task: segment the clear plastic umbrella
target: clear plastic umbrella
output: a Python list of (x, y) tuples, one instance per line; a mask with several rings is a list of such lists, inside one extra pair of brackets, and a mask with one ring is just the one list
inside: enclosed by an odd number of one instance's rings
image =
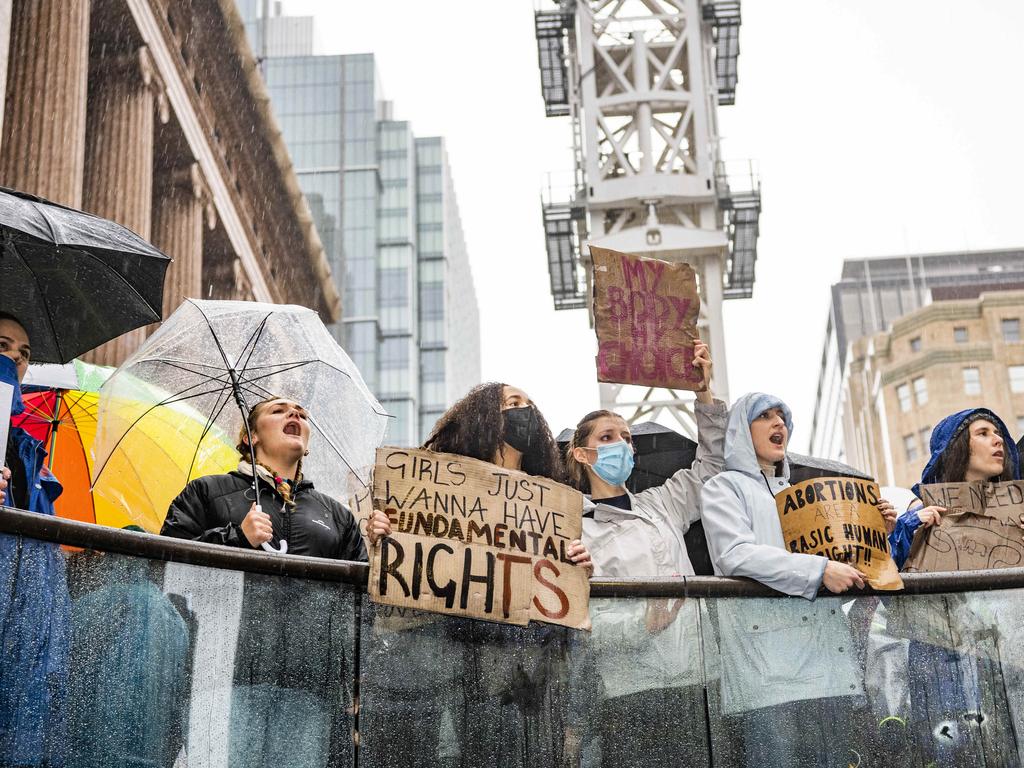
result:
[[(388, 416), (366, 386), (354, 363), (336, 342), (313, 310), (297, 306), (228, 301), (187, 300), (183, 303), (139, 349), (105, 382), (100, 394), (93, 481), (95, 492), (131, 510), (126, 501), (137, 496), (149, 477), (175, 476), (180, 482), (170, 484), (179, 490), (199, 474), (193, 474), (210, 445), (238, 434), (251, 407), (269, 397), (286, 397), (304, 406), (308, 410), (311, 429), (309, 453), (303, 463), (303, 473), (314, 482), (318, 490), (343, 501), (357, 485), (367, 486), (375, 452), (383, 438)], [(201, 414), (206, 424), (196, 444), (195, 458), (186, 471), (150, 446), (139, 425), (169, 411), (180, 410)], [(119, 454), (132, 457), (132, 464), (143, 471), (129, 474), (117, 471)], [(158, 529), (162, 520), (138, 520), (148, 530)], [(145, 463), (139, 461), (141, 451), (149, 453)]]

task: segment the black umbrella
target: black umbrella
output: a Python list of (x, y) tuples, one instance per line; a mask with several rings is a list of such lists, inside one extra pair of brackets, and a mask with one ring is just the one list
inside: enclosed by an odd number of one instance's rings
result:
[(119, 335), (161, 319), (164, 274), (171, 259), (131, 231), (114, 222), (0, 186), (0, 309), (16, 316), (25, 325), (32, 347), (34, 361), (64, 363)]

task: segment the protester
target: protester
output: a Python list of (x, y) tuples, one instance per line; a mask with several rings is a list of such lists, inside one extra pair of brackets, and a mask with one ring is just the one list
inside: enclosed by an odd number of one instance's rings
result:
[[(707, 481), (702, 492), (703, 520), (716, 575), (749, 577), (785, 594), (806, 598), (806, 603), (771, 599), (723, 600), (717, 602), (722, 668), (722, 713), (735, 719), (743, 739), (744, 765), (830, 766), (860, 763), (854, 753), (865, 754), (861, 745), (870, 742), (873, 725), (866, 704), (860, 672), (854, 658), (850, 628), (838, 601), (814, 600), (820, 585), (837, 594), (865, 583), (854, 567), (815, 555), (789, 552), (785, 547), (774, 496), (790, 485), (786, 446), (792, 430), (791, 410), (777, 397), (754, 392), (738, 399), (730, 412), (725, 440), (724, 471)], [(886, 501), (878, 506), (889, 524), (896, 515)]]
[[(353, 662), (350, 653), (351, 600), (343, 590), (314, 590), (301, 581), (246, 574), (235, 648), (229, 745), (231, 768), (321, 768), (343, 764), (350, 745), (352, 699), (343, 678)], [(253, 550), (265, 542), (288, 541), (288, 554), (366, 561), (366, 551), (353, 515), (336, 500), (315, 490), (311, 481), (302, 476), (302, 460), (308, 451), (310, 428), (305, 409), (287, 398), (272, 397), (255, 405), (247, 417), (252, 446), (243, 425), (237, 447), (241, 457), (237, 471), (193, 480), (171, 504), (161, 534)], [(257, 511), (253, 498), (252, 477), (256, 473), (262, 512)]]
[[(575, 762), (570, 753), (580, 741), (575, 717), (583, 708), (573, 708), (569, 683), (574, 631), (541, 623), (522, 627), (451, 618), (420, 630), (403, 632), (406, 637), (397, 641), (393, 633), (377, 632), (372, 648), (387, 644), (393, 654), (400, 647), (404, 658), (423, 658), (430, 666), (419, 679), (390, 680), (382, 701), (368, 700), (373, 725), (380, 722), (387, 700), (404, 695), (408, 713), (389, 711), (388, 734), (367, 732), (368, 744), (416, 742), (431, 756), (439, 751), (436, 734), (445, 715), (452, 716), (458, 740), (458, 765), (521, 768), (536, 765), (562, 765)], [(542, 415), (523, 390), (501, 383), (485, 383), (474, 388), (441, 416), (422, 448), (460, 455), (559, 481), (564, 478), (556, 444)], [(392, 532), (384, 514), (375, 512), (367, 527), (371, 545)], [(581, 541), (574, 540), (566, 552), (579, 567), (591, 568), (590, 555)], [(368, 675), (376, 673), (375, 689), (387, 673), (389, 660), (371, 652)], [(396, 735), (395, 725), (415, 717), (421, 727)], [(461, 659), (438, 663), (448, 648), (460, 647)], [(408, 758), (403, 764), (427, 764), (429, 760)], [(423, 744), (424, 732), (434, 737), (435, 744)]]
[[(0, 623), (0, 766), (64, 766), (65, 734), (65, 706), (67, 692), (71, 605), (67, 587), (64, 558), (57, 544), (0, 533), (0, 616), (5, 617)], [(3, 504), (44, 515), (54, 515), (53, 504), (63, 489), (47, 468), (45, 447), (22, 429), (10, 427), (0, 493)], [(0, 311), (0, 381), (14, 388), (11, 414), (4, 414), (4, 419), (23, 411), (20, 388), (28, 367), (31, 349), (27, 333), (19, 319)]]
[[(679, 470), (662, 485), (632, 495), (624, 486), (633, 468), (633, 446), (629, 427), (623, 418), (606, 409), (589, 413), (579, 422), (566, 449), (566, 465), (571, 484), (590, 495), (585, 504), (583, 540), (592, 554), (596, 578), (672, 579), (694, 574), (683, 536), (701, 516), (700, 495), (704, 482), (721, 470), (727, 411), (724, 403), (714, 400), (709, 389), (712, 366), (707, 346), (699, 340), (694, 345), (694, 365), (702, 372), (704, 391), (697, 392), (695, 410), (699, 444), (693, 465)], [(705, 716), (704, 679), (699, 656), (700, 642), (696, 603), (677, 600), (649, 599), (645, 601), (591, 600), (596, 663), (606, 688), (600, 719), (602, 765), (609, 766), (696, 764), (703, 760), (708, 748), (705, 729), (695, 727)]]
[[(305, 408), (287, 399), (274, 397), (260, 402), (251, 409), (247, 419), (254, 446), (250, 449), (245, 426), (241, 429), (237, 449), (242, 456), (237, 469), (225, 475), (206, 476), (192, 481), (171, 504), (161, 531), (161, 535), (256, 549), (267, 541), (277, 547), (282, 539), (287, 541), (287, 551), (292, 554), (349, 560), (367, 560), (366, 551), (353, 515), (341, 503), (315, 490), (311, 481), (302, 476), (302, 459), (308, 452), (310, 428)], [(256, 472), (262, 511), (258, 511), (252, 496), (252, 476)]]
[[(978, 755), (1010, 747), (1001, 739), (1011, 730), (1005, 700), (1000, 694), (1001, 687), (985, 682), (1001, 679), (998, 663), (986, 658), (984, 652), (972, 653), (972, 638), (998, 634), (994, 619), (984, 614), (992, 600), (968, 594), (951, 594), (938, 599), (923, 597), (889, 607), (895, 631), (911, 638), (908, 651), (908, 667), (912, 730), (923, 759), (936, 760), (938, 765), (971, 764)], [(935, 483), (996, 482), (1020, 479), (1018, 449), (1003, 421), (991, 409), (971, 408), (950, 415), (936, 425), (930, 439), (931, 455), (914, 490), (915, 496), (899, 519), (889, 541), (895, 562), (902, 568), (910, 553), (916, 534), (939, 524), (947, 509), (921, 502), (921, 486)]]
[(993, 412), (985, 408), (972, 408), (955, 413), (941, 420), (934, 429), (930, 439), (931, 455), (923, 471), (920, 483), (914, 486), (915, 499), (908, 505), (908, 510), (897, 519), (896, 528), (890, 536), (892, 555), (898, 566), (902, 567), (909, 555), (915, 534), (920, 527), (928, 528), (939, 523), (946, 509), (940, 506), (924, 504), (920, 499), (920, 486), (936, 483), (973, 482), (996, 482), (1020, 479), (1018, 449), (1003, 421)]

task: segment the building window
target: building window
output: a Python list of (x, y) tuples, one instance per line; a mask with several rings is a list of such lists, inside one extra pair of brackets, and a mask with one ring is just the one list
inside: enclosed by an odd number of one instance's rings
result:
[(922, 406), (928, 402), (928, 394), (927, 383), (925, 377), (918, 377), (913, 380), (913, 387), (917, 404)]
[(931, 426), (927, 426), (918, 431), (920, 442), (923, 453), (927, 455), (930, 451), (930, 439), (932, 430)]
[(911, 352), (916, 353), (921, 351), (922, 346), (922, 342), (921, 337), (913, 337), (909, 343)]
[(1017, 427), (1017, 431), (1019, 435), (1024, 435), (1024, 416), (1017, 416), (1016, 423)]
[(980, 372), (978, 368), (971, 367), (962, 369), (964, 386), (964, 393), (968, 395), (977, 395), (981, 394)]
[(1024, 365), (1008, 366), (1010, 386), (1011, 392), (1018, 393), (1024, 392)]
[(910, 388), (907, 384), (901, 384), (896, 387), (896, 392), (899, 402), (901, 412), (909, 412), (912, 406), (912, 402)]
[(917, 440), (915, 435), (912, 434), (903, 436), (903, 442), (907, 461), (913, 461), (917, 458), (918, 454)]
[(954, 327), (953, 331), (954, 339), (955, 343), (968, 343), (968, 332), (966, 327)]
[(1020, 331), (1020, 322), (1019, 318), (1003, 318), (1001, 322), (1003, 341), (1007, 343), (1021, 342)]

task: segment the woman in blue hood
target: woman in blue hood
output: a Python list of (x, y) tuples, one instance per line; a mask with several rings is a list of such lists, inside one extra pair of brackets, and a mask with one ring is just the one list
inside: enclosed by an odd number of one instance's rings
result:
[[(980, 755), (1006, 749), (1009, 755), (1013, 748), (1001, 743), (1001, 736), (1009, 730), (1004, 702), (985, 695), (981, 681), (1001, 679), (997, 663), (925, 639), (949, 634), (949, 623), (965, 612), (971, 626), (979, 623), (973, 616), (969, 596), (945, 595), (938, 604), (922, 603), (922, 596), (911, 605), (903, 603), (903, 615), (897, 614), (893, 605), (892, 621), (912, 638), (908, 650), (909, 679), (912, 727), (917, 746), (925, 759), (934, 759), (938, 765), (971, 764)], [(940, 523), (946, 508), (920, 502), (921, 486), (935, 483), (994, 482), (1020, 479), (1019, 452), (1003, 421), (988, 408), (971, 408), (945, 417), (933, 430), (930, 441), (931, 455), (920, 480), (912, 489), (916, 495), (889, 538), (894, 561), (902, 568), (908, 557), (917, 531)]]
[(1020, 480), (1019, 452), (1003, 421), (991, 410), (984, 408), (973, 408), (954, 413), (941, 421), (933, 430), (930, 441), (931, 456), (922, 474), (921, 482), (912, 488), (917, 497), (899, 519), (890, 539), (893, 558), (900, 568), (905, 563), (918, 528), (938, 524), (946, 510), (938, 506), (925, 506), (920, 500), (920, 486), (937, 483)]

